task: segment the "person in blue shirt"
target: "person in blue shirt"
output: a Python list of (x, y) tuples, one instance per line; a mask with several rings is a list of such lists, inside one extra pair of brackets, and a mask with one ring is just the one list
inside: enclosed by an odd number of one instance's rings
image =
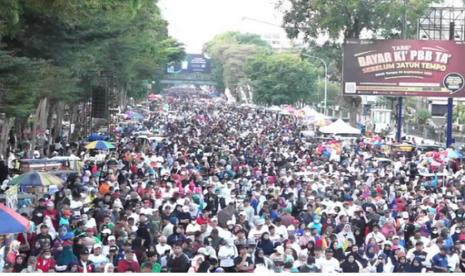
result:
[(435, 255), (432, 259), (432, 268), (434, 272), (445, 273), (447, 273), (449, 268), (448, 263), (448, 261), (446, 249), (445, 247), (441, 246), (440, 251), (439, 253)]

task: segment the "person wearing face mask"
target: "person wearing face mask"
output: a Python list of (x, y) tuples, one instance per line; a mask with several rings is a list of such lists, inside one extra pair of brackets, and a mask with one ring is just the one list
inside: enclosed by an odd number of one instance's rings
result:
[(31, 256), (28, 258), (27, 267), (22, 270), (21, 273), (42, 273), (43, 271), (37, 267), (37, 258), (33, 256)]
[(56, 265), (56, 262), (52, 257), (51, 251), (49, 249), (45, 249), (47, 250), (44, 250), (40, 257), (37, 260), (37, 268), (46, 273), (55, 271), (54, 270)]
[(219, 265), (223, 268), (225, 272), (235, 272), (234, 258), (238, 255), (238, 254), (237, 250), (235, 246), (233, 246), (233, 240), (222, 240), (220, 246), (218, 253), (219, 263)]

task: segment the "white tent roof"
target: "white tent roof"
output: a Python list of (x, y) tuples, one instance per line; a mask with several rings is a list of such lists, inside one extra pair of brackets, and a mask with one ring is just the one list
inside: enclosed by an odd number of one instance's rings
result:
[(354, 134), (358, 135), (362, 132), (360, 130), (351, 126), (340, 119), (337, 120), (337, 121), (327, 126), (320, 128), (320, 132), (328, 134)]

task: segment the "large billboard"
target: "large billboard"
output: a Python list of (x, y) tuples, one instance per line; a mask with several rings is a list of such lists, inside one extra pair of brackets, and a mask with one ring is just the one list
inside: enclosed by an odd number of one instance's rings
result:
[(451, 41), (396, 40), (349, 40), (344, 44), (343, 91), (346, 96), (368, 95), (409, 96), (442, 97), (465, 97), (464, 85), (465, 67), (465, 42)]
[(168, 65), (167, 69), (167, 73), (175, 74), (184, 73), (207, 73), (207, 74), (211, 73), (211, 69), (212, 67), (211, 63), (211, 59), (201, 54), (186, 54), (186, 58), (182, 62), (172, 63)]

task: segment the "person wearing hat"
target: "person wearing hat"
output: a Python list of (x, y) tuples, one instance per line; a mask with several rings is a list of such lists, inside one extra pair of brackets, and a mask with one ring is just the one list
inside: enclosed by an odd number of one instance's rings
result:
[(92, 253), (89, 257), (89, 260), (93, 262), (96, 270), (97, 272), (101, 272), (103, 271), (105, 266), (109, 261), (109, 259), (103, 254), (103, 250), (102, 245), (103, 244), (97, 243), (93, 246), (93, 255)]
[(104, 256), (108, 256), (110, 251), (111, 246), (112, 247), (115, 247), (118, 251), (119, 249), (116, 243), (116, 237), (114, 235), (110, 235), (106, 240), (107, 241), (105, 245), (105, 242), (102, 247), (102, 253)]
[(268, 232), (268, 228), (265, 224), (265, 220), (261, 218), (260, 218), (256, 220), (255, 225), (255, 226), (250, 229), (248, 236), (249, 239), (259, 240), (260, 239), (262, 234), (266, 232)]
[(95, 272), (95, 268), (93, 262), (89, 260), (89, 250), (85, 247), (84, 246), (81, 250), (80, 254), (79, 252), (78, 268), (78, 272), (84, 273), (88, 273)]

